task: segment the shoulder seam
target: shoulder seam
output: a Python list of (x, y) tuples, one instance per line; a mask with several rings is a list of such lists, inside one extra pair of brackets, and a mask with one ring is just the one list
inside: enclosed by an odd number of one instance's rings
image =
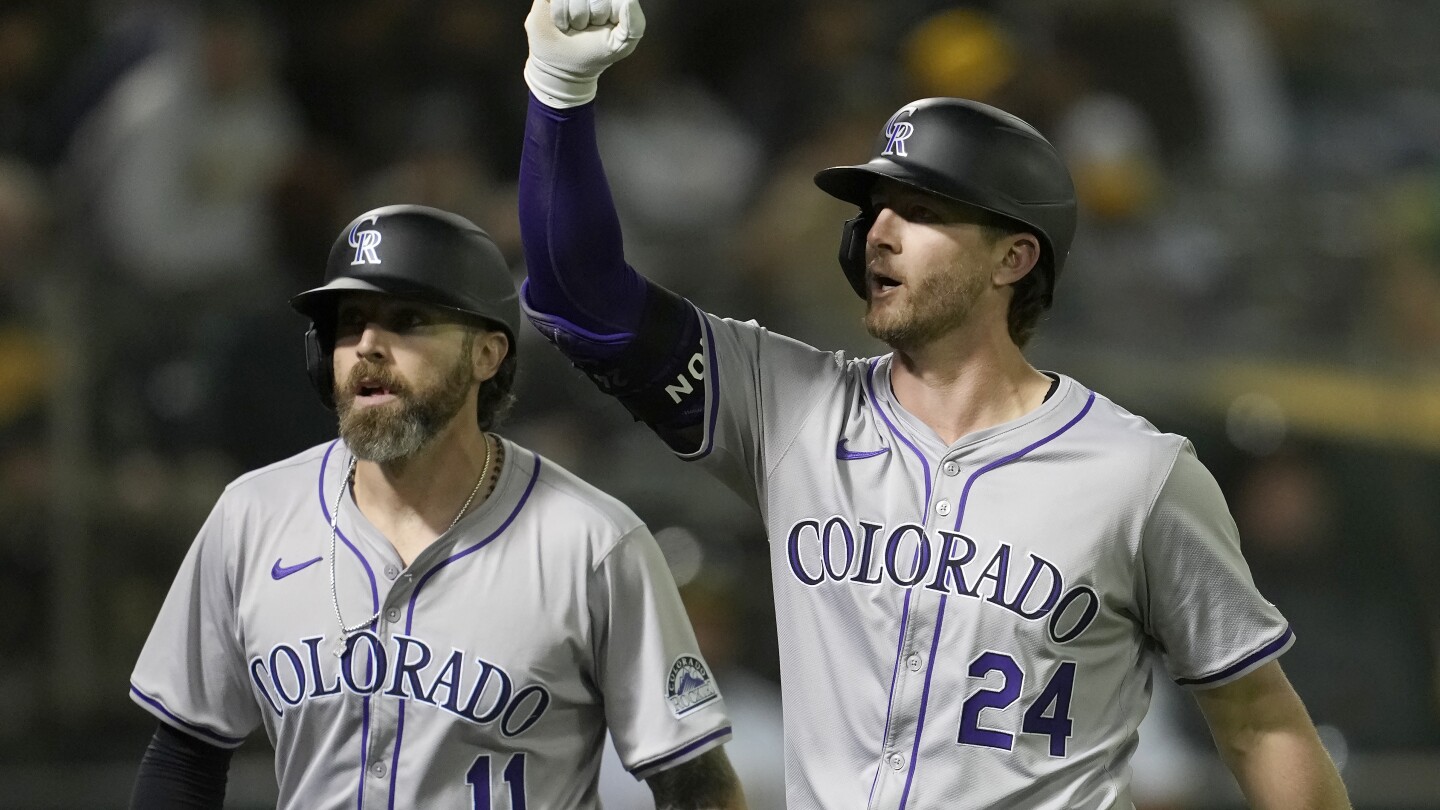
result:
[(602, 554), (598, 555), (590, 570), (590, 574), (595, 574), (621, 546), (625, 544), (641, 530), (648, 527), (642, 522), (618, 536), (615, 541), (606, 548)]

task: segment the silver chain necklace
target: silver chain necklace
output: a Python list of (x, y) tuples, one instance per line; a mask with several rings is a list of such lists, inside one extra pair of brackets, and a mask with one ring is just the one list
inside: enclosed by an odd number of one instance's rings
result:
[[(356, 458), (352, 455), (331, 512), (329, 554), (330, 588), (335, 614), (342, 632), (334, 653), (337, 658), (342, 657), (350, 637), (373, 624), (379, 619), (382, 611), (378, 609), (367, 619), (353, 626), (346, 626), (339, 606), (336, 582), (336, 556), (338, 529), (338, 514), (347, 486), (353, 489), (353, 479), (357, 464)], [(492, 447), (489, 435), (485, 433), (486, 453), (480, 476), (470, 494), (446, 530), (447, 532), (454, 528), (466, 513), (489, 475), (492, 458)]]

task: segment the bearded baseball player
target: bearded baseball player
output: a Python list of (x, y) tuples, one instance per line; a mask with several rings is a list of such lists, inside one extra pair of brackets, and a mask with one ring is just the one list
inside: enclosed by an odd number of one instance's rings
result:
[(132, 803), (137, 808), (221, 807), (231, 749), (262, 726), (275, 750), (280, 808), (537, 810), (598, 807), (596, 779), (607, 727), (627, 770), (650, 785), (659, 808), (744, 808), (744, 802), (721, 746), (732, 731), (656, 541), (631, 511), (548, 460), (492, 432), (511, 402), (519, 308), (506, 261), (486, 233), (459, 215), (403, 204), (369, 211), (343, 231), (330, 251), (325, 284), (290, 301), (314, 323), (306, 335), (309, 369), (324, 402), (338, 412), (340, 438), (239, 478), (225, 490), (184, 561), (133, 673), (130, 695), (161, 722), (142, 763)]
[(864, 323), (893, 353), (867, 360), (819, 350), (745, 322), (716, 318), (629, 268), (595, 139), (595, 97), (599, 73), (635, 48), (645, 26), (635, 0), (536, 0), (526, 23), (531, 50), (524, 74), (532, 92), (520, 183), (521, 217), (529, 274), (521, 299), (530, 320), (576, 364), (683, 458), (702, 465), (756, 507), (768, 528), (783, 684), (789, 810), (965, 808), (1130, 809), (1128, 764), (1150, 696), (1149, 653), (1159, 652), (1176, 682), (1194, 690), (1223, 756), (1252, 805), (1268, 808), (1336, 808), (1348, 805), (1338, 774), (1276, 660), (1295, 640), (1286, 620), (1255, 590), (1221, 492), (1185, 438), (1164, 433), (1069, 377), (1032, 368), (1021, 351), (1051, 297), (1075, 229), (1075, 197), (1068, 170), (1052, 146), (1028, 124), (991, 106), (938, 97), (905, 104), (882, 126), (870, 162), (821, 170), (816, 184), (860, 210), (843, 228), (840, 264), (865, 306)]

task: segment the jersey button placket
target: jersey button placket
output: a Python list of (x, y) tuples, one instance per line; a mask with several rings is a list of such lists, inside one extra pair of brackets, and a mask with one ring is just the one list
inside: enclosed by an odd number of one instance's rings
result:
[[(897, 662), (896, 691), (891, 707), (892, 730), (883, 753), (884, 774), (870, 806), (877, 809), (897, 807), (907, 779), (907, 770), (911, 765), (909, 754), (916, 746), (925, 686), (925, 663), (932, 650), (936, 625), (939, 619), (940, 595), (920, 585), (909, 588), (909, 617), (902, 648), (904, 652)], [(953, 529), (955, 508), (952, 499), (942, 496), (943, 490), (934, 493), (935, 498), (929, 506), (924, 527), (926, 538), (938, 538), (940, 531)], [(960, 465), (945, 461), (938, 469), (949, 476), (952, 465), (958, 475)], [(937, 489), (951, 484), (947, 479), (936, 480)], [(939, 550), (931, 546), (932, 554)]]
[[(915, 745), (924, 688), (924, 659), (932, 643), (939, 597), (920, 586), (909, 588), (908, 620), (900, 658), (896, 661), (895, 693), (892, 699), (890, 731), (883, 750), (880, 783), (869, 806), (877, 810), (896, 807), (905, 783), (910, 751)], [(927, 521), (926, 533), (933, 535), (943, 521)], [(936, 510), (937, 502), (931, 509), (932, 515)]]

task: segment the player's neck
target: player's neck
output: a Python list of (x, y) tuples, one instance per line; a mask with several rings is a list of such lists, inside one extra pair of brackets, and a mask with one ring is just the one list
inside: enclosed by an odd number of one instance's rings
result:
[(490, 440), (491, 466), (486, 478), (492, 478), (499, 457), (498, 438), (490, 439), (477, 427), (471, 415), (454, 420), (415, 455), (400, 460), (382, 463), (361, 461), (357, 464), (353, 486), (355, 502), (362, 512), (391, 542), (408, 562), (422, 549), (450, 527), (466, 500), (475, 493), (469, 509), (473, 510), (488, 495), (486, 483), (475, 487), (486, 464), (487, 444)]
[(964, 436), (1023, 416), (1041, 405), (1052, 381), (1029, 364), (1020, 350), (1006, 335), (1003, 339), (973, 340), (963, 343), (953, 340), (941, 340), (912, 351), (896, 351), (891, 369), (891, 386), (898, 401), (907, 411), (932, 429), (947, 444), (952, 444)]

